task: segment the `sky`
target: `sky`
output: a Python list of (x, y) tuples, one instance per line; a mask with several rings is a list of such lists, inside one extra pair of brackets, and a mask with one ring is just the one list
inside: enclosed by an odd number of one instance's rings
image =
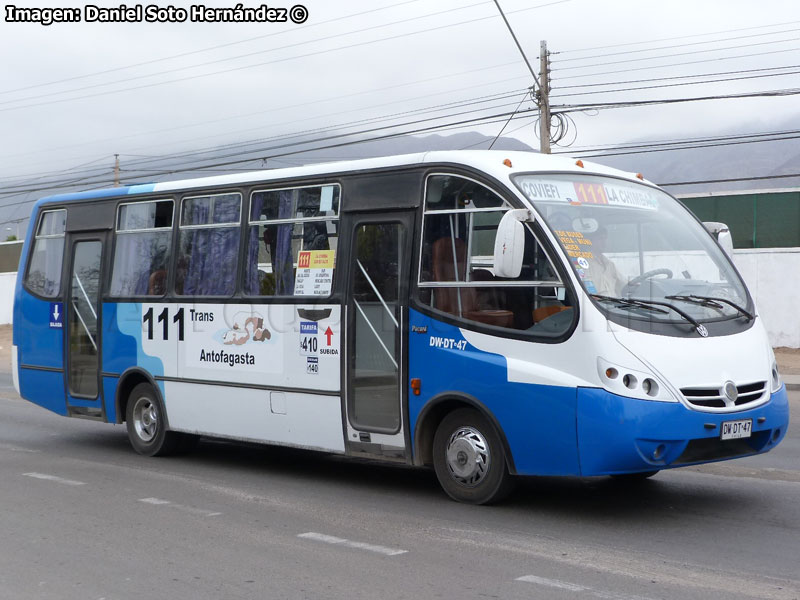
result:
[[(306, 18), (302, 23), (183, 22), (71, 23), (10, 23), (7, 3), (0, 22), (0, 225), (25, 217), (30, 205), (4, 206), (33, 196), (7, 193), (62, 171), (65, 179), (77, 168), (89, 168), (113, 181), (114, 154), (119, 154), (123, 177), (137, 164), (157, 168), (162, 157), (256, 140), (265, 148), (286, 141), (274, 138), (304, 132), (312, 136), (331, 135), (329, 128), (350, 132), (426, 119), (418, 127), (530, 109), (532, 77), (493, 0), (303, 0)], [(800, 4), (791, 0), (498, 0), (529, 62), (538, 74), (541, 41), (546, 39), (552, 71), (551, 104), (557, 106), (718, 95), (800, 88)], [(556, 151), (567, 149), (578, 156), (584, 150), (631, 141), (656, 141), (730, 133), (753, 133), (800, 128), (800, 98), (787, 97), (746, 98), (569, 112), (569, 128)], [(503, 133), (539, 148), (533, 116), (509, 123)], [(710, 79), (761, 75), (756, 79), (633, 90), (627, 88), (709, 80), (708, 73), (735, 73)], [(494, 137), (505, 124), (499, 120), (440, 132), (444, 134), (474, 130)], [(22, 0), (17, 8), (72, 7), (84, 18), (86, 2), (34, 3)], [(302, 164), (302, 155), (271, 158), (269, 166)], [(235, 8), (237, 3), (208, 0), (204, 7)], [(120, 3), (97, 2), (96, 6), (118, 8)], [(189, 9), (192, 3), (172, 2), (172, 6)], [(268, 4), (289, 11), (295, 4)]]

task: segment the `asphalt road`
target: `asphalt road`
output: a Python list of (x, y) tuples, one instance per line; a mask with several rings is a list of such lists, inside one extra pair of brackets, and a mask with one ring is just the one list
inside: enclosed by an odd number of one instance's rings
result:
[[(6, 373), (0, 373), (0, 599), (229, 599), (250, 598), (379, 599), (407, 598), (680, 599), (800, 599), (800, 432), (794, 427), (778, 450), (765, 456), (665, 472), (639, 486), (623, 486), (609, 479), (528, 479), (508, 502), (496, 507), (473, 507), (450, 502), (439, 489), (432, 472), (292, 450), (204, 441), (191, 455), (163, 459), (138, 457), (129, 447), (124, 427), (59, 417), (18, 399)], [(790, 393), (794, 415), (800, 408), (800, 392)]]

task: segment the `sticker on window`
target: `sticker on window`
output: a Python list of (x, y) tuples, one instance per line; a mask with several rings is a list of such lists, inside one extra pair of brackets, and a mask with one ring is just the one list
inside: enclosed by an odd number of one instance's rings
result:
[(335, 250), (316, 250), (314, 251), (303, 251), (299, 252), (294, 291), (294, 296), (330, 296), (334, 269)]

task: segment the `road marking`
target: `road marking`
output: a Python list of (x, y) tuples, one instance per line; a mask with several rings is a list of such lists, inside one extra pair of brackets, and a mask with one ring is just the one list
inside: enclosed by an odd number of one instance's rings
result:
[(22, 474), (25, 476), (37, 479), (50, 481), (65, 485), (76, 486), (85, 485), (87, 483), (79, 481), (67, 479), (52, 475), (32, 472)]
[(407, 551), (398, 549), (390, 548), (378, 545), (369, 544), (336, 537), (314, 532), (300, 534), (296, 537), (317, 541), (334, 545), (338, 545), (351, 548), (363, 550), (387, 556), (393, 556), (407, 553)]
[(583, 592), (589, 595), (606, 600), (653, 600), (644, 596), (620, 594), (598, 590), (585, 586), (553, 579), (549, 579), (533, 575), (527, 575), (517, 578), (516, 580), (574, 592)]
[(14, 452), (35, 453), (40, 453), (40, 450), (32, 449), (16, 446), (12, 444), (0, 443), (0, 450), (6, 450)]
[(218, 516), (222, 514), (221, 512), (216, 512), (171, 502), (167, 500), (152, 497), (150, 498), (145, 498), (139, 499), (139, 502), (159, 506), (168, 506), (182, 511), (204, 516), (209, 517)]

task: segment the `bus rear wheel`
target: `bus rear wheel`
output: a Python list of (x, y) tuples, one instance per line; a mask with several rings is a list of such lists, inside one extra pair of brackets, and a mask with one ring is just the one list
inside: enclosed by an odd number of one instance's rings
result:
[(485, 417), (475, 410), (464, 408), (448, 414), (441, 422), (434, 437), (433, 452), (434, 469), (440, 484), (446, 493), (456, 501), (473, 504), (485, 504), (500, 501), (513, 490), (513, 480), (508, 471), (503, 449), (499, 437), (494, 428)]
[(126, 424), (129, 440), (135, 451), (146, 456), (152, 456), (167, 455), (173, 453), (180, 447), (180, 434), (166, 430), (166, 424), (165, 413), (162, 402), (149, 383), (140, 383), (134, 387), (129, 396), (126, 409)]

